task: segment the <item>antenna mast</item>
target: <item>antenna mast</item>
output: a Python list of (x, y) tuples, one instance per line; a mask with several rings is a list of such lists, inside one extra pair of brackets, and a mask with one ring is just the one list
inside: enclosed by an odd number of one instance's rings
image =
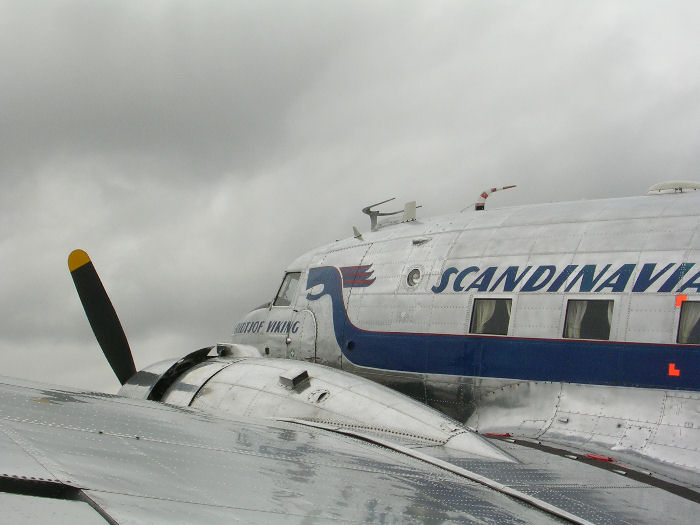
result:
[[(382, 204), (395, 200), (395, 198), (391, 198), (386, 200), (366, 207), (362, 209), (362, 212), (370, 217), (371, 225), (371, 231), (375, 231), (379, 228), (377, 218), (380, 217), (395, 215), (403, 213), (403, 218), (402, 222), (411, 222), (416, 220), (416, 209), (421, 207), (420, 205), (416, 206), (416, 202), (414, 201), (406, 203), (403, 210), (392, 212), (381, 212), (371, 209)], [(361, 238), (356, 233), (355, 238)]]
[(481, 199), (475, 203), (475, 211), (483, 211), (485, 208), (485, 202), (489, 195), (498, 191), (501, 191), (517, 187), (516, 185), (511, 185), (498, 188), (492, 188), (488, 190), (483, 191), (480, 196)]

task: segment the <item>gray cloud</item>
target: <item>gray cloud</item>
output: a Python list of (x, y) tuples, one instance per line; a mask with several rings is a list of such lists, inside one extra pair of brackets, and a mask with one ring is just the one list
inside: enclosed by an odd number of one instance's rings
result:
[[(115, 2), (81, 2), (5, 4), (0, 56), (5, 70), (0, 90), (3, 101), (2, 161), (30, 160), (37, 148), (47, 155), (105, 155), (132, 159), (136, 154), (174, 172), (240, 170), (271, 162), (268, 145), (282, 146), (284, 130), (279, 124), (299, 94), (304, 92), (348, 33), (352, 33), (356, 17), (319, 3), (291, 11), (278, 2), (258, 3), (207, 2), (203, 5), (184, 2), (113, 3)], [(26, 155), (22, 160), (10, 153), (19, 151)]]
[(697, 179), (700, 110), (699, 43), (700, 9), (695, 2), (600, 2), (383, 2), (201, 2), (7, 2), (0, 2), (0, 181), (0, 256), (4, 264), (1, 292), (0, 373), (108, 390), (117, 388), (84, 318), (64, 261), (77, 246), (90, 252), (129, 335), (138, 367), (227, 338), (236, 319), (274, 294), (285, 265), (308, 248), (351, 234), (351, 226), (368, 227), (360, 207), (392, 196), (421, 202), (424, 216), (455, 211), (473, 203), (482, 188), (515, 183), (519, 188), (493, 198), (495, 205), (640, 194), (660, 179)]

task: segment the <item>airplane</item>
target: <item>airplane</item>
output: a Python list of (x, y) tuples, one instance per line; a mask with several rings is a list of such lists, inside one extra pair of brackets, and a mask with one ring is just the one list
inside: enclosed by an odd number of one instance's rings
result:
[[(218, 521), (324, 523), (689, 523), (700, 507), (697, 463), (698, 401), (697, 382), (698, 344), (695, 333), (698, 274), (692, 272), (698, 257), (697, 197), (685, 183), (655, 190), (669, 195), (488, 210), (482, 200), (474, 209), (441, 219), (417, 220), (415, 202), (404, 207), (401, 223), (378, 223), (387, 214), (367, 206), (371, 230), (304, 254), (288, 267), (274, 300), (248, 313), (235, 327), (232, 343), (220, 343), (136, 371), (123, 329), (89, 256), (79, 249), (69, 255), (69, 270), (97, 340), (122, 386), (117, 396), (0, 377), (0, 501), (7, 520), (129, 523)], [(668, 298), (676, 302), (670, 314), (665, 310)], [(615, 459), (596, 452), (614, 450)]]
[[(373, 204), (362, 211), (370, 217), (370, 231), (322, 246), (297, 258), (286, 269), (275, 299), (250, 313), (233, 328), (233, 343), (254, 346), (260, 354), (318, 363), (348, 371), (396, 389), (447, 414), (482, 433), (505, 437), (516, 436), (584, 449), (606, 458), (620, 458), (697, 488), (700, 457), (700, 204), (699, 183), (671, 180), (651, 187), (645, 196), (523, 206), (486, 211), (485, 199), (499, 187), (483, 193), (474, 207), (453, 215), (417, 220), (415, 202), (408, 203), (402, 212), (378, 212)], [(399, 214), (402, 219), (380, 225), (378, 217)]]

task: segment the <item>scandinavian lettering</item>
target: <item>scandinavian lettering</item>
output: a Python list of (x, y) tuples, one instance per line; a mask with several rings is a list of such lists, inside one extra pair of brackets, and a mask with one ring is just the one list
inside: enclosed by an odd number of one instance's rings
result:
[(688, 274), (695, 264), (684, 262), (661, 265), (654, 263), (641, 264), (627, 263), (616, 266), (612, 264), (590, 264), (580, 265), (572, 264), (561, 267), (552, 265), (528, 266), (510, 266), (503, 268), (493, 266), (485, 268), (469, 266), (462, 269), (452, 266), (444, 270), (437, 284), (430, 289), (436, 294), (442, 293), (452, 284), (451, 289), (455, 292), (469, 292), (473, 290), (480, 292), (530, 292), (545, 291), (549, 293), (564, 291), (570, 293), (621, 293), (631, 288), (631, 292), (682, 292), (688, 290), (694, 290), (700, 294), (700, 272)]

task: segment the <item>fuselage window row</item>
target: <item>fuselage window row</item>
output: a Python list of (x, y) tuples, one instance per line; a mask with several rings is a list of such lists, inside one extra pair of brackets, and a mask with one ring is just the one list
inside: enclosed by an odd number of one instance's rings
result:
[[(592, 300), (572, 299), (567, 301), (566, 312), (562, 337), (568, 339), (610, 340), (614, 306), (614, 300), (596, 299)], [(512, 299), (506, 298), (489, 299), (485, 298), (474, 298), (472, 306), (469, 333), (508, 336), (512, 305)], [(684, 301), (681, 305), (681, 310), (678, 324), (676, 343), (681, 344), (700, 344), (700, 301)], [(302, 272), (290, 272), (285, 275), (273, 302), (273, 306), (291, 306), (294, 300)]]

